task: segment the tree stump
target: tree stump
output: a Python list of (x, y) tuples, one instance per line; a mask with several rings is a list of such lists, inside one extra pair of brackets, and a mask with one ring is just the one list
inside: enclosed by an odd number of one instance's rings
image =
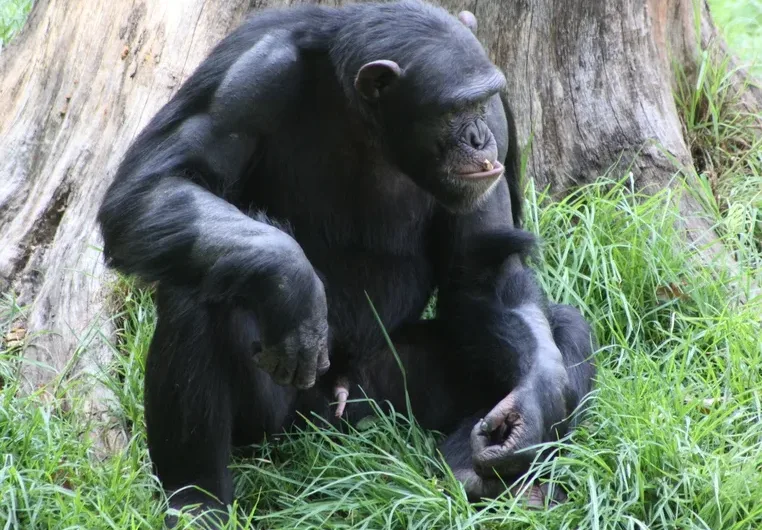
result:
[[(0, 292), (15, 292), (21, 303), (29, 305), (25, 326), (29, 340), (22, 365), (23, 390), (29, 392), (65, 378), (96, 376), (109, 365), (113, 354), (113, 326), (109, 297), (112, 274), (104, 269), (95, 217), (100, 202), (129, 143), (159, 108), (167, 101), (214, 44), (241, 22), (250, 5), (243, 1), (184, 0), (176, 2), (130, 2), (103, 0), (40, 0), (35, 3), (24, 31), (0, 56)], [(101, 384), (85, 384), (86, 409), (98, 419), (105, 419), (111, 396)]]

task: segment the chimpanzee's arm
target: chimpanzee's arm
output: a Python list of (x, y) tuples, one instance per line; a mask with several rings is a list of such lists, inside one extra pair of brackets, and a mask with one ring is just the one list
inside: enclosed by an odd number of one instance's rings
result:
[(555, 366), (563, 367), (561, 355), (553, 340), (550, 325), (546, 316), (546, 302), (531, 270), (525, 266), (522, 259), (534, 242), (532, 235), (512, 228), (509, 192), (505, 182), (501, 182), (485, 203), (475, 212), (450, 218), (447, 233), (449, 244), (443, 245), (447, 254), (440, 262), (444, 265), (439, 286), (437, 317), (448, 321), (457, 341), (469, 358), (463, 362), (475, 363), (489, 380), (484, 380), (485, 388), (490, 386), (497, 395), (503, 396), (528, 378), (547, 368), (552, 371)]
[(289, 235), (266, 223), (249, 218), (222, 197), (234, 199), (235, 189), (242, 179), (259, 177), (247, 174), (259, 147), (258, 140), (286, 110), (301, 79), (302, 68), (297, 50), (291, 43), (288, 34), (275, 32), (257, 35), (240, 31), (223, 42), (152, 121), (128, 151), (98, 213), (107, 261), (125, 274), (137, 274), (146, 280), (198, 288), (203, 300), (236, 302), (256, 312), (265, 349), (258, 359), (279, 383), (307, 387), (313, 385), (317, 371), (327, 368), (326, 333), (326, 304), (323, 286), (299, 245)]
[(469, 358), (484, 370), (486, 379), (483, 383), (501, 397), (546, 365), (553, 367), (561, 363), (561, 355), (553, 340), (550, 326), (544, 312), (544, 297), (530, 270), (523, 265), (522, 254), (527, 246), (529, 234), (520, 231), (521, 207), (519, 152), (514, 119), (504, 93), (489, 98), (485, 118), (498, 146), (498, 158), (504, 162), (505, 174), (492, 192), (474, 213), (458, 216), (442, 215), (443, 229), (439, 230), (439, 255), (434, 259), (437, 266), (441, 267), (438, 310), (439, 317), (450, 321), (464, 351), (470, 352)]
[(477, 377), (478, 392), (492, 397), (496, 405), (475, 428), (471, 439), (474, 469), (480, 480), (487, 478), (494, 469), (509, 475), (525, 471), (534, 456), (532, 452), (515, 453), (529, 446), (556, 439), (566, 433), (567, 408), (576, 404), (562, 355), (554, 340), (543, 295), (530, 270), (524, 266), (521, 255), (531, 241), (531, 236), (512, 227), (508, 185), (502, 180), (486, 202), (475, 213), (450, 217), (446, 238), (450, 241), (447, 257), (442, 257), (443, 275), (439, 285), (437, 318), (445, 321), (452, 334), (450, 339), (463, 355), (464, 371)]

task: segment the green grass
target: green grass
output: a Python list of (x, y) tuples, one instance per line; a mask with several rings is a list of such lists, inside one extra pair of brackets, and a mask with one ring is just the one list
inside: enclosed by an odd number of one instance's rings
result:
[[(704, 201), (704, 205), (721, 221), (720, 230), (730, 237), (727, 242), (738, 249), (747, 258), (754, 258), (747, 251), (755, 246), (759, 250), (762, 239), (762, 137), (758, 132), (759, 116), (743, 111), (738, 101), (746, 87), (737, 87), (729, 73), (728, 60), (716, 65), (710, 58), (711, 52), (703, 52), (699, 63), (698, 78), (690, 83), (678, 74), (679, 87), (675, 94), (675, 101), (686, 132), (685, 138), (691, 151), (696, 169), (701, 175), (707, 191), (704, 195), (713, 195), (715, 200)], [(762, 48), (762, 37), (758, 42)]]
[[(549, 511), (528, 511), (507, 497), (482, 506), (470, 506), (435, 450), (436, 435), (424, 432), (400, 415), (383, 416), (357, 430), (342, 434), (318, 422), (276, 444), (264, 446), (256, 458), (234, 461), (237, 501), (232, 527), (367, 529), (605, 529), (756, 530), (762, 523), (762, 298), (742, 303), (735, 286), (762, 279), (762, 146), (748, 128), (750, 117), (735, 113), (723, 66), (703, 62), (699, 82), (683, 85), (676, 95), (698, 171), (693, 191), (716, 220), (719, 234), (739, 265), (736, 273), (719, 264), (702, 266), (678, 234), (674, 192), (666, 190), (651, 198), (631, 195), (626, 176), (610, 175), (556, 203), (531, 187), (527, 193), (528, 227), (544, 238), (538, 267), (540, 280), (551, 299), (579, 306), (593, 324), (602, 347), (598, 354), (600, 372), (590, 414), (553, 461), (537, 463), (532, 473), (546, 473), (570, 491), (570, 502)], [(151, 471), (146, 449), (142, 401), (143, 362), (156, 317), (149, 293), (122, 279), (118, 285), (122, 322), (115, 365), (104, 381), (117, 397), (114, 413), (128, 437), (124, 449), (101, 461), (84, 435), (89, 429), (78, 402), (64, 401), (65, 386), (54, 396), (18, 396), (19, 347), (0, 344), (0, 530), (85, 529), (159, 529), (165, 500)], [(0, 302), (0, 338), (24, 311), (8, 294)], [(724, 0), (727, 10), (759, 3)]]
[[(538, 463), (535, 472), (546, 471), (571, 491), (570, 502), (549, 512), (527, 511), (509, 499), (496, 500), (489, 511), (470, 506), (435, 452), (434, 438), (400, 416), (386, 416), (358, 431), (342, 434), (319, 424), (263, 450), (255, 460), (236, 460), (237, 520), (266, 528), (506, 528), (612, 528), (753, 529), (762, 527), (762, 353), (762, 299), (741, 305), (731, 290), (734, 278), (720, 268), (700, 267), (676, 234), (673, 198), (668, 190), (654, 197), (633, 197), (625, 184), (604, 179), (555, 204), (530, 189), (528, 204), (529, 225), (543, 237), (541, 279), (551, 298), (580, 306), (593, 324), (603, 346), (599, 354), (601, 370), (590, 416), (554, 462)], [(127, 284), (120, 358), (109, 383), (119, 399), (116, 412), (131, 436), (125, 450), (102, 462), (94, 461), (81, 434), (87, 430), (75, 405), (66, 410), (62, 401), (16, 397), (17, 352), (11, 350), (0, 357), (0, 376), (6, 381), (0, 399), (0, 527), (31, 529), (64, 528), (154, 528), (160, 523), (162, 498), (147, 459), (141, 401), (143, 359), (156, 317), (148, 294)], [(742, 262), (742, 276), (760, 276), (758, 255)], [(7, 299), (1, 316), (4, 327), (20, 309)]]
[(758, 75), (762, 75), (762, 36), (762, 0), (709, 0), (710, 9), (717, 25), (723, 30), (723, 34), (731, 49)]
[(2, 49), (2, 45), (8, 43), (21, 29), (33, 4), (33, 0), (0, 0), (0, 49)]

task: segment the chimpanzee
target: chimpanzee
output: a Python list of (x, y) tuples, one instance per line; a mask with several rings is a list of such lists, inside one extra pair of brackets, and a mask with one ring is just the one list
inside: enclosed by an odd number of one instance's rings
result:
[[(145, 409), (150, 457), (174, 508), (199, 503), (204, 510), (231, 503), (230, 449), (283, 431), (305, 414), (318, 413), (333, 421), (334, 394), (368, 397), (404, 411), (406, 389), (417, 421), (424, 427), (449, 433), (440, 448), (471, 499), (494, 496), (526, 471), (535, 453), (521, 450), (566, 434), (575, 416), (570, 414), (592, 387), (592, 331), (575, 308), (547, 303), (522, 256), (532, 241), (520, 227), (519, 156), (514, 123), (503, 92), (506, 80), (474, 36), (474, 15), (462, 12), (460, 19), (419, 0), (361, 4), (340, 7), (306, 6), (261, 11), (220, 42), (129, 148), (97, 214), (109, 265), (157, 284), (158, 322), (146, 364)], [(369, 404), (350, 399), (343, 416), (352, 423), (370, 412)], [(436, 318), (420, 318), (436, 289)], [(406, 376), (384, 340), (388, 331)]]

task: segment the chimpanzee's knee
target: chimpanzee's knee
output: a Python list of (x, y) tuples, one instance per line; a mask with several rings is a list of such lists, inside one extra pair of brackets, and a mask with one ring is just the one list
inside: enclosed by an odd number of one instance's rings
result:
[(569, 378), (571, 388), (576, 396), (577, 403), (569, 404), (573, 409), (591, 390), (596, 370), (593, 358), (596, 347), (596, 341), (590, 326), (577, 308), (567, 305), (551, 305), (550, 312), (550, 322), (555, 342), (562, 354)]

